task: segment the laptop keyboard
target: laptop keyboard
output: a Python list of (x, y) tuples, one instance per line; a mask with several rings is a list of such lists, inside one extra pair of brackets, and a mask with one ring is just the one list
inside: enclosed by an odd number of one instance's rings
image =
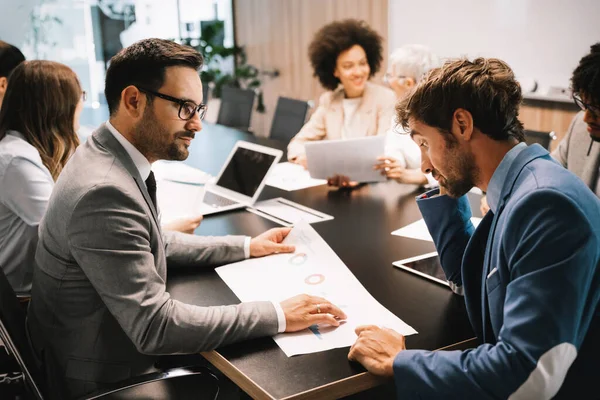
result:
[(209, 191), (206, 191), (202, 202), (216, 208), (219, 207), (223, 207), (231, 205), (238, 204), (238, 202), (229, 199)]

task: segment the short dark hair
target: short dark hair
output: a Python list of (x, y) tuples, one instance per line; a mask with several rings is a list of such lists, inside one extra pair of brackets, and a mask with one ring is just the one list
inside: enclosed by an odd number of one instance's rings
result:
[(374, 76), (379, 70), (383, 59), (383, 38), (374, 30), (369, 27), (364, 21), (353, 19), (340, 20), (324, 26), (316, 33), (309, 47), (309, 58), (314, 71), (314, 76), (317, 76), (323, 87), (329, 90), (335, 90), (340, 82), (334, 75), (337, 59), (340, 53), (349, 49), (355, 45), (361, 46), (366, 54), (370, 70), (370, 77)]
[(139, 41), (123, 49), (112, 58), (106, 74), (105, 85), (105, 94), (111, 116), (118, 109), (122, 91), (127, 87), (133, 85), (156, 91), (163, 85), (164, 81), (166, 68), (176, 66), (183, 66), (198, 70), (202, 67), (203, 61), (202, 55), (191, 47), (182, 45), (168, 40), (152, 38)]
[(492, 139), (500, 141), (513, 137), (520, 141), (524, 141), (524, 132), (523, 125), (518, 118), (519, 107), (522, 101), (521, 89), (510, 67), (501, 60), (493, 58), (477, 58), (472, 61), (461, 59), (448, 61), (442, 67), (431, 70), (409, 95), (397, 105), (396, 109), (398, 122), (408, 129), (408, 119), (413, 118), (437, 129), (443, 133), (450, 133), (454, 113), (457, 109), (462, 108), (469, 111), (473, 118), (474, 126)]
[(16, 47), (10, 44), (0, 40), (0, 77), (9, 77), (14, 68), (15, 68), (21, 63), (26, 60), (21, 51)]
[(572, 89), (574, 93), (583, 94), (587, 97), (586, 100), (592, 104), (598, 106), (600, 105), (600, 41), (590, 47), (590, 53), (583, 57), (574, 71), (571, 80)]

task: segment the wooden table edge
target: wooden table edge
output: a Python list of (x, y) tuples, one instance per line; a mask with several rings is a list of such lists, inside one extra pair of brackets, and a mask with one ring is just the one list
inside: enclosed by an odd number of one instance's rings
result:
[[(301, 392), (281, 399), (282, 400), (305, 400), (309, 399), (318, 400), (322, 400), (347, 396), (373, 388), (389, 381), (389, 378), (378, 377), (367, 372), (363, 372), (358, 374)], [(209, 352), (203, 352), (202, 354), (205, 358), (238, 386), (254, 399), (259, 400), (277, 400), (249, 377), (237, 368), (217, 351), (214, 350)], [(476, 346), (477, 340), (475, 337), (434, 350), (451, 350), (455, 348), (462, 348), (466, 345), (472, 342)]]

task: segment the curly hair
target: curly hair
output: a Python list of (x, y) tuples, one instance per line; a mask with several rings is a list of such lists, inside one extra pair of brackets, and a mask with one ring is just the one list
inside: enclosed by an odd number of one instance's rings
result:
[(574, 71), (571, 80), (572, 89), (574, 93), (585, 94), (587, 101), (594, 105), (600, 105), (600, 41), (590, 47), (590, 53), (583, 57)]
[(450, 132), (454, 113), (458, 108), (466, 109), (472, 114), (474, 126), (492, 139), (500, 141), (514, 137), (520, 142), (524, 141), (524, 128), (518, 117), (519, 107), (522, 100), (521, 89), (511, 68), (503, 61), (493, 58), (477, 58), (472, 61), (461, 59), (446, 62), (442, 67), (434, 69), (417, 85), (413, 92), (396, 106), (397, 120), (404, 128), (408, 128), (409, 119), (413, 118), (437, 129), (444, 134)]
[(340, 80), (334, 76), (334, 72), (338, 56), (355, 45), (361, 46), (365, 51), (370, 69), (370, 77), (374, 76), (379, 70), (383, 59), (383, 38), (374, 30), (369, 27), (364, 21), (353, 19), (340, 20), (324, 26), (316, 33), (309, 47), (308, 53), (311, 64), (314, 70), (314, 74), (319, 80), (323, 87), (329, 90), (335, 90), (340, 82)]

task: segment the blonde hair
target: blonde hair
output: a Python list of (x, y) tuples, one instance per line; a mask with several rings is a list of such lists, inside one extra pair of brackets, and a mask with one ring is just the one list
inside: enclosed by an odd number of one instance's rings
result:
[(440, 61), (438, 57), (430, 51), (428, 47), (416, 44), (408, 44), (394, 50), (390, 56), (388, 64), (388, 70), (393, 70), (398, 75), (403, 75), (413, 79), (418, 82), (432, 69), (440, 66)]

